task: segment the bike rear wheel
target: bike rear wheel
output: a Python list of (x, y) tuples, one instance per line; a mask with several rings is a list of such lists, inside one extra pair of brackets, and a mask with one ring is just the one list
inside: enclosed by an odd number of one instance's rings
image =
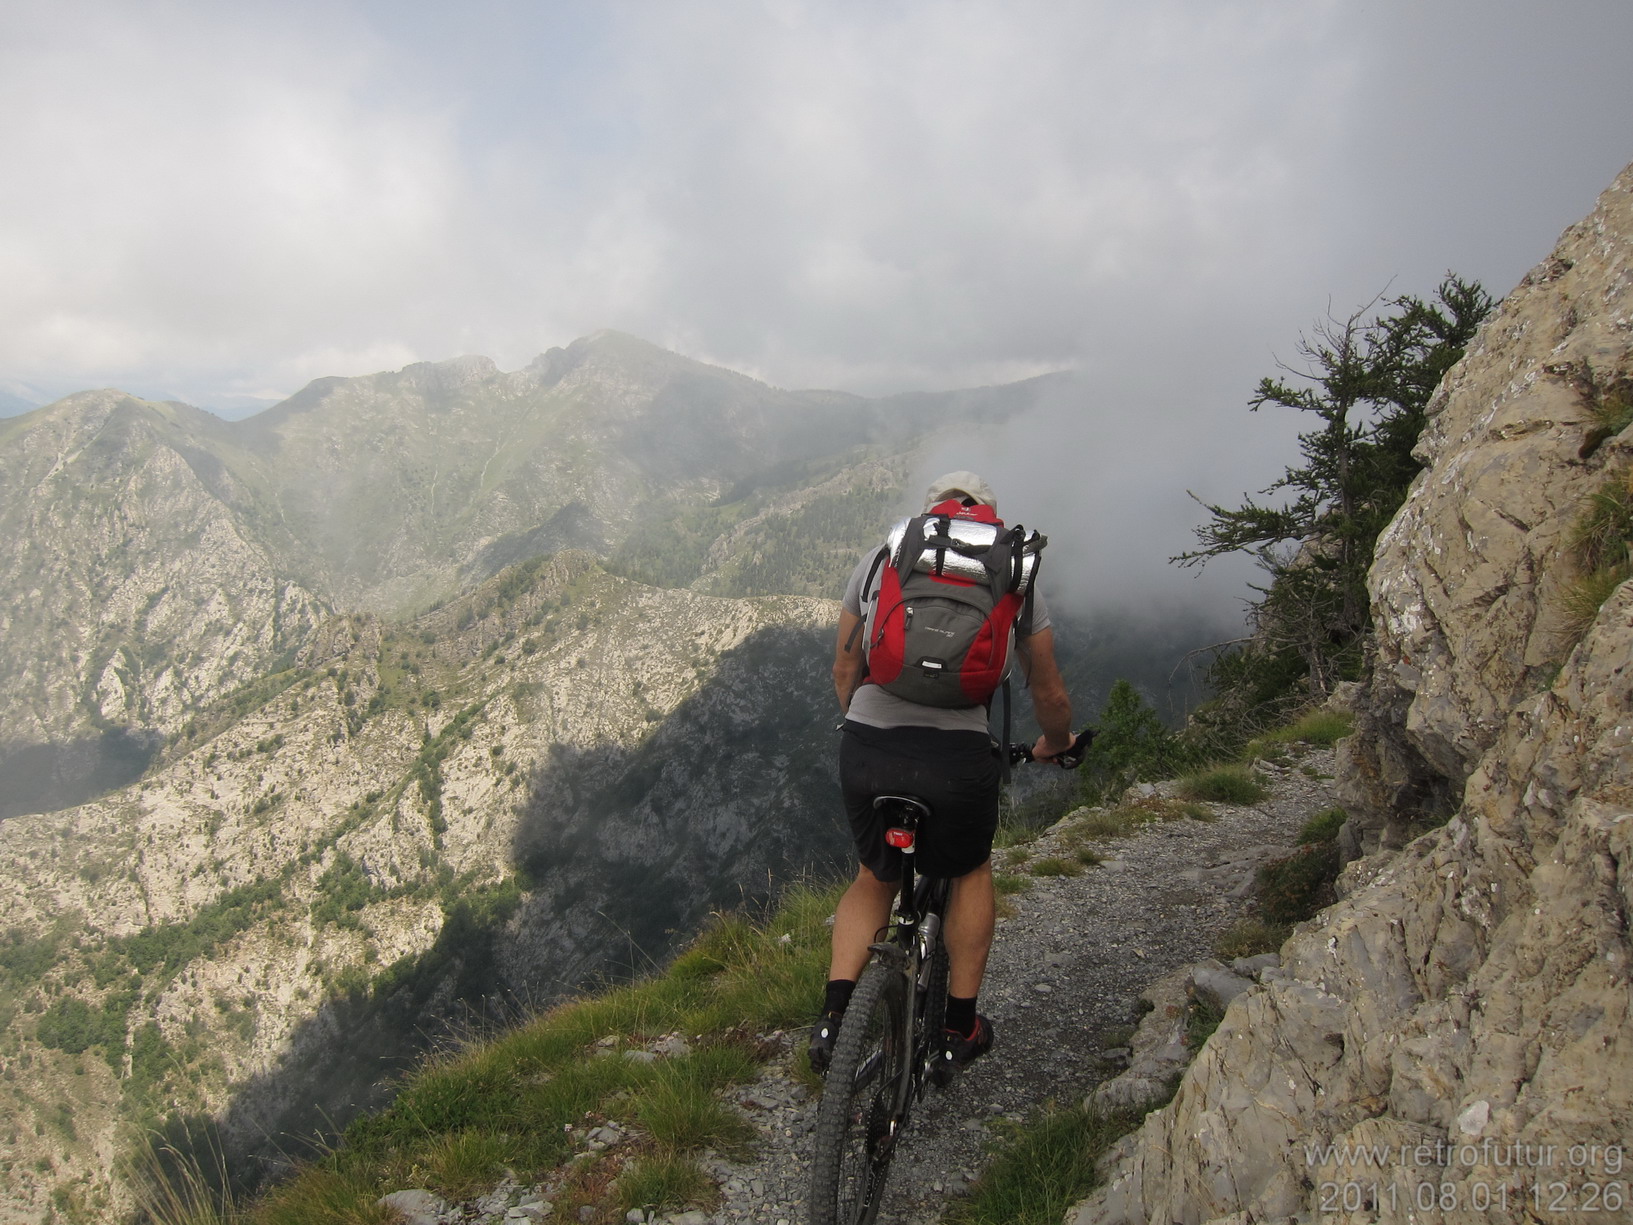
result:
[(905, 1017), (908, 1001), (908, 982), (901, 972), (875, 959), (863, 971), (842, 1021), (816, 1119), (810, 1225), (869, 1225), (878, 1213), (887, 1169), (897, 1140), (899, 1092), (910, 1066)]

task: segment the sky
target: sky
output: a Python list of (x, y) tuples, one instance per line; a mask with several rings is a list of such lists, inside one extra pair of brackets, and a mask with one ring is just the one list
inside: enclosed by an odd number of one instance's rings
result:
[(789, 388), (830, 387), (869, 395), (998, 383), (1054, 370), (1076, 371), (1078, 389), (977, 457), (949, 452), (948, 467), (989, 465), (1034, 516), (1074, 521), (1099, 549), (1079, 572), (1102, 589), (1185, 547), (1199, 512), (1184, 492), (1228, 501), (1270, 483), (1290, 459), (1299, 421), (1246, 412), (1252, 389), (1325, 314), (1343, 317), (1382, 294), (1429, 294), (1448, 269), (1506, 294), (1633, 157), (1633, 5), (1617, 0), (961, 0), (467, 0), (458, 6), (421, 0), (0, 0), (0, 391), (37, 401), (100, 385), (227, 411), (284, 397), (309, 381), (479, 352), (509, 369), (600, 328), (615, 328)]

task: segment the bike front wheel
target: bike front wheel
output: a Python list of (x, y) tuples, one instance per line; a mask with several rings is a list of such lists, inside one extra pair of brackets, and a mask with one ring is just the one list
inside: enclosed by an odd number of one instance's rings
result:
[(901, 972), (875, 959), (863, 971), (842, 1021), (816, 1119), (810, 1225), (870, 1225), (879, 1210), (886, 1174), (902, 1120), (898, 1109), (904, 1101), (902, 1085), (910, 1070), (907, 1027), (908, 981)]

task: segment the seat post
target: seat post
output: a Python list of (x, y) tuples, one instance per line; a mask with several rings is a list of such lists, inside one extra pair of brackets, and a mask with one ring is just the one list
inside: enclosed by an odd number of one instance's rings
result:
[(886, 833), (887, 842), (901, 850), (903, 873), (895, 909), (898, 922), (911, 926), (919, 920), (915, 903), (915, 860), (916, 840), (921, 820), (930, 814), (929, 806), (915, 796), (883, 794), (874, 798), (872, 807), (883, 812), (888, 822)]

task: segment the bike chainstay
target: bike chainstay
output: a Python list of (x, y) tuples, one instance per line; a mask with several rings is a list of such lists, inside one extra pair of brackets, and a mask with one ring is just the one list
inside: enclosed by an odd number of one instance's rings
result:
[[(914, 978), (911, 987), (910, 1023), (912, 1028), (911, 1061), (912, 1096), (915, 1101), (923, 1096), (929, 1077), (929, 1069), (939, 1054), (947, 986), (942, 927), (950, 882), (943, 880), (921, 879), (914, 906), (920, 920), (910, 934), (913, 945)], [(941, 973), (937, 983), (938, 954)]]

